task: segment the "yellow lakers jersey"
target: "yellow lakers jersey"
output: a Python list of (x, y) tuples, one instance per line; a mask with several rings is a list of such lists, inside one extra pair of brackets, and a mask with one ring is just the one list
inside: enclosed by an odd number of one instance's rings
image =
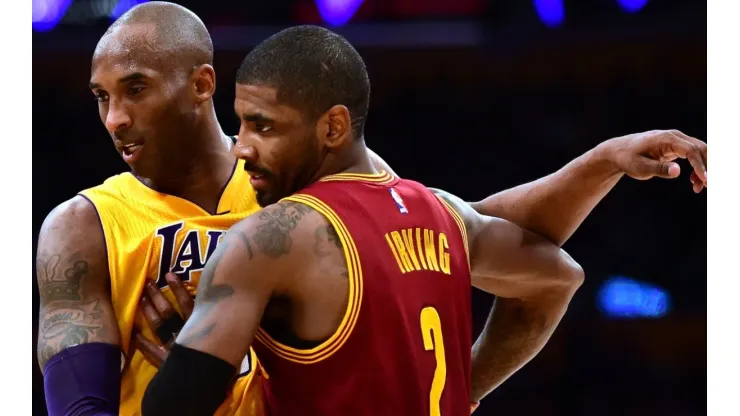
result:
[[(122, 349), (127, 359), (122, 375), (120, 416), (138, 416), (144, 391), (158, 369), (146, 360), (140, 351), (130, 348), (132, 330), (136, 319), (142, 319), (137, 310), (146, 280), (153, 279), (172, 303), (177, 305), (166, 283), (165, 274), (170, 271), (179, 275), (188, 289), (194, 293), (206, 261), (215, 250), (226, 230), (240, 220), (260, 209), (241, 160), (236, 163), (231, 179), (223, 191), (215, 216), (210, 214), (191, 202), (174, 196), (158, 193), (143, 184), (130, 173), (113, 176), (100, 185), (81, 192), (96, 208), (101, 221), (106, 243), (111, 284), (112, 301), (121, 334)], [(260, 395), (253, 391), (259, 388), (259, 382), (254, 380), (254, 367), (258, 365), (251, 350), (243, 365), (232, 392), (216, 414), (221, 415), (255, 415)], [(157, 339), (143, 321), (144, 336), (152, 340)]]

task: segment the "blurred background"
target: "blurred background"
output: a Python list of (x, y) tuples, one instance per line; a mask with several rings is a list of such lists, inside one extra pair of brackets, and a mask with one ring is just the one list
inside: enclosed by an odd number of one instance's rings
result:
[[(551, 173), (605, 139), (638, 131), (675, 128), (706, 141), (706, 2), (681, 0), (190, 0), (177, 2), (199, 14), (213, 35), (219, 87), (214, 101), (223, 127), (228, 134), (236, 134), (239, 124), (232, 111), (234, 74), (247, 52), (266, 37), (292, 24), (325, 24), (349, 38), (367, 62), (373, 90), (365, 140), (401, 175), (473, 200)], [(693, 195), (685, 166), (680, 180), (640, 182), (625, 178), (603, 201), (564, 248), (585, 268), (587, 279), (558, 330), (541, 355), (483, 401), (477, 415), (706, 415), (706, 194)], [(95, 44), (112, 20), (142, 0), (33, 0), (33, 251), (42, 221), (55, 205), (125, 169), (98, 117), (96, 103), (87, 88), (90, 61)], [(38, 304), (37, 288), (34, 279), (34, 414), (45, 415), (43, 384), (35, 356)], [(473, 315), (476, 330), (482, 328), (493, 298), (476, 291)]]

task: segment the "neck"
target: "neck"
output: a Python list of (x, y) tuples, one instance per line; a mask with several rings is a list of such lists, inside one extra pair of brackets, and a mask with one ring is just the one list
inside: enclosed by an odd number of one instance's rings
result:
[(141, 182), (154, 190), (188, 200), (200, 206), (208, 212), (212, 212), (216, 210), (222, 189), (231, 176), (236, 158), (231, 154), (232, 140), (222, 130), (217, 120), (212, 106), (210, 106), (210, 114), (188, 131), (188, 139), (181, 142), (179, 155), (172, 154), (165, 156), (167, 163), (161, 164), (162, 168), (154, 175), (150, 177), (137, 176)]
[(348, 149), (345, 150), (335, 157), (327, 158), (325, 163), (319, 169), (311, 182), (314, 182), (325, 176), (342, 173), (377, 174), (377, 170), (372, 162), (363, 138), (361, 138)]

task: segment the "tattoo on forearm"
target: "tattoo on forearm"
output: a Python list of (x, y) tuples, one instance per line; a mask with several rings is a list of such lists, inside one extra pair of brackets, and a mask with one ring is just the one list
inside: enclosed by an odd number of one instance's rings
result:
[(302, 218), (308, 213), (313, 210), (306, 205), (296, 202), (288, 201), (277, 204), (270, 208), (261, 212), (258, 218), (264, 223), (257, 227), (252, 239), (260, 250), (266, 255), (271, 258), (276, 258), (289, 253), (292, 243), (291, 232), (295, 229)]
[(483, 332), (474, 345), (472, 354), (471, 395), (472, 400), (479, 400), (509, 377), (533, 358), (542, 348), (553, 332), (559, 320), (549, 317), (540, 311), (532, 310), (518, 299), (497, 299), (485, 328)]
[(77, 345), (88, 343), (92, 339), (107, 337), (107, 330), (102, 320), (103, 316), (98, 299), (85, 303), (66, 301), (59, 301), (53, 305), (53, 309), (45, 313), (43, 309), (39, 327), (38, 352), (39, 360), (42, 366), (55, 354), (67, 348)]

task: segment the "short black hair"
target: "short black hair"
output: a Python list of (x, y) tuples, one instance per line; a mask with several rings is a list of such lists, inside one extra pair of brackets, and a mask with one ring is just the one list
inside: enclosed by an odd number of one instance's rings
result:
[(206, 64), (212, 65), (214, 50), (212, 40), (206, 27), (202, 21), (195, 13), (184, 7), (174, 3), (159, 1), (153, 1), (136, 6), (125, 13), (111, 25), (104, 35), (95, 51), (96, 55), (104, 44), (103, 39), (117, 28), (122, 26), (138, 24), (150, 24), (154, 26), (156, 35), (155, 43), (158, 55), (169, 64), (174, 66), (179, 65), (193, 68), (199, 65)]
[(314, 120), (335, 105), (343, 105), (348, 108), (352, 122), (353, 133), (358, 140), (362, 136), (369, 105), (370, 83), (365, 63), (359, 54), (345, 38), (320, 26), (304, 25), (286, 29), (272, 36), (258, 45), (247, 55), (238, 71), (236, 80), (238, 84), (270, 87), (276, 89), (278, 100), (282, 103), (295, 107)]

